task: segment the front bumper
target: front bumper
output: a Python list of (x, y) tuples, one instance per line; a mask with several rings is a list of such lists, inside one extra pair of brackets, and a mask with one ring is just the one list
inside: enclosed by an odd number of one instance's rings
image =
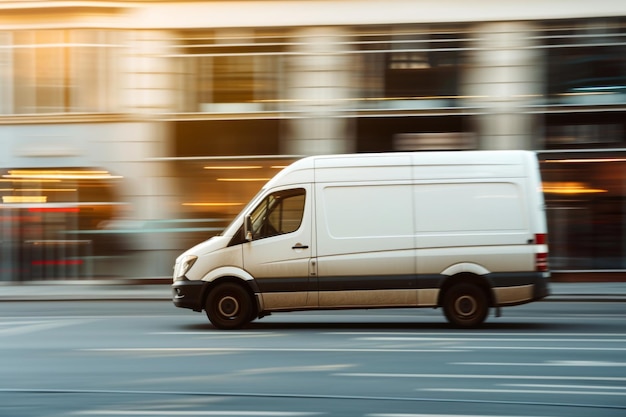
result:
[(206, 282), (202, 281), (195, 281), (184, 280), (173, 282), (172, 289), (173, 296), (172, 300), (175, 306), (181, 308), (185, 308), (200, 312), (203, 308), (203, 294)]

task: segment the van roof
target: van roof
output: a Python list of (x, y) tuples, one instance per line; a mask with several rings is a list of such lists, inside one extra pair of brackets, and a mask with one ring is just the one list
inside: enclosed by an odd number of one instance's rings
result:
[[(534, 151), (514, 150), (486, 150), (484, 151), (458, 151), (366, 153), (309, 156), (294, 162), (274, 177), (267, 185), (284, 184), (283, 179), (288, 176), (289, 183), (308, 182), (333, 180), (334, 168), (354, 168), (354, 180), (379, 179), (409, 179), (449, 178), (504, 177), (514, 177), (523, 175), (524, 167), (530, 157), (536, 161), (536, 155)], [(429, 167), (440, 166), (439, 170), (428, 169), (420, 171), (420, 166)], [(464, 168), (454, 169), (445, 168), (446, 166)], [(413, 172), (407, 171), (408, 167), (414, 167)], [(384, 168), (382, 171), (368, 168)], [(400, 167), (405, 167), (403, 171)]]
[(534, 151), (516, 150), (482, 150), (480, 151), (436, 151), (373, 153), (353, 154), (321, 155), (304, 158), (302, 162), (313, 161), (314, 167), (348, 167), (371, 166), (426, 165), (502, 165), (520, 164), (523, 159), (529, 156), (536, 157)]

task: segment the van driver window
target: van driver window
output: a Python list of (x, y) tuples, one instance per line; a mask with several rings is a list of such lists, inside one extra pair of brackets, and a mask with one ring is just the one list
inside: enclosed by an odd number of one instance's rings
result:
[(286, 190), (276, 192), (271, 194), (262, 201), (254, 210), (251, 214), (252, 232), (253, 240), (294, 232), (298, 229), (302, 221), (305, 199), (305, 190), (301, 188), (296, 189)]

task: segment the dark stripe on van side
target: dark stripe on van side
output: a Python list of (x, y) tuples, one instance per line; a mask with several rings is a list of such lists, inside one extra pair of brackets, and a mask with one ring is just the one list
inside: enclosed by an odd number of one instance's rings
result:
[(385, 290), (439, 288), (445, 277), (440, 275), (419, 276), (419, 280), (415, 275), (409, 274), (407, 275), (383, 276), (345, 276), (301, 278), (260, 278), (255, 280), (258, 285), (260, 292), (281, 292), (316, 291), (338, 291), (361, 290)]
[[(415, 276), (411, 274), (388, 276), (381, 275), (369, 276), (347, 276), (287, 278), (260, 278), (255, 280), (260, 292), (292, 292), (315, 291), (339, 291), (372, 290), (424, 289), (439, 289), (445, 280), (450, 277), (436, 274)], [(491, 287), (513, 287), (532, 284), (542, 287), (547, 287), (547, 281), (540, 272), (515, 272), (513, 273), (493, 273), (485, 276)]]
[(362, 290), (377, 290), (400, 289), (414, 289), (418, 288), (417, 277), (411, 274), (409, 275), (378, 276), (351, 276), (319, 277), (319, 291), (339, 291)]
[(350, 276), (303, 278), (259, 278), (256, 281), (261, 292), (287, 292), (310, 291), (336, 291), (359, 290), (411, 289), (418, 289), (416, 275), (401, 275), (399, 276)]

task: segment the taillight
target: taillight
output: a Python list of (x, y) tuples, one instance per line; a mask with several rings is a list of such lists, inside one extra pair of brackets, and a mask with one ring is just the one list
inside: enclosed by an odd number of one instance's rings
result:
[[(548, 271), (548, 256), (547, 245), (545, 250), (546, 251), (536, 253), (536, 271), (544, 272)], [(546, 245), (547, 243), (547, 234), (535, 234), (535, 243), (538, 245)]]
[(549, 254), (541, 252), (543, 253), (537, 253), (536, 256), (536, 270), (542, 272), (548, 271), (548, 255)]
[(546, 244), (547, 242), (547, 234), (535, 234), (535, 243), (538, 244)]

